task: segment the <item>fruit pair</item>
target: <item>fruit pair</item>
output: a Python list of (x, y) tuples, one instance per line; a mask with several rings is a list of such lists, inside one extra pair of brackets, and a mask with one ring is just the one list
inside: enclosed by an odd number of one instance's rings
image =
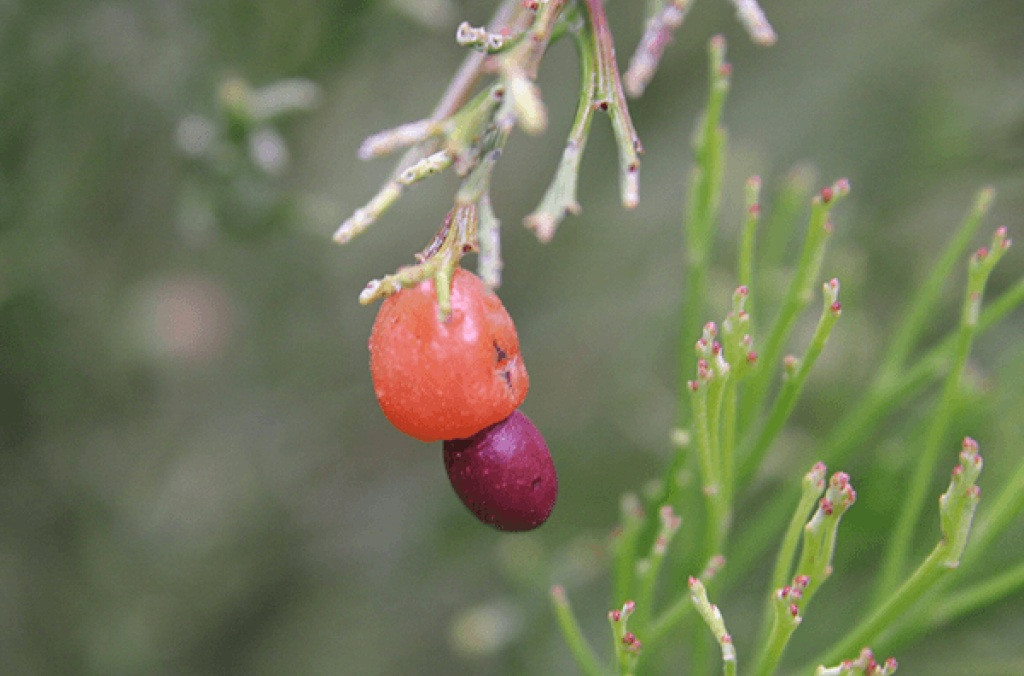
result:
[(371, 370), (376, 396), (386, 417), (401, 431), (424, 442), (443, 440), (445, 467), (456, 494), (478, 519), (501, 530), (518, 531), (534, 529), (546, 520), (556, 500), (557, 482), (554, 466), (542, 436), (525, 415), (516, 410), (527, 394), (529, 383), (513, 322), (496, 295), (476, 276), (458, 267), (452, 278), (451, 313), (445, 321), (440, 321), (434, 282), (430, 280), (391, 296), (382, 304), (369, 341)]

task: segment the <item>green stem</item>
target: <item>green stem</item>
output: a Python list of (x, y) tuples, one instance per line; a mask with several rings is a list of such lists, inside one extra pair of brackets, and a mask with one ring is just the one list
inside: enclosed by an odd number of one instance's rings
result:
[(794, 230), (799, 221), (799, 217), (805, 207), (815, 179), (813, 170), (806, 165), (794, 168), (787, 177), (784, 184), (775, 199), (762, 232), (760, 249), (761, 269), (771, 269), (781, 267), (789, 249), (789, 244), (792, 239)]
[[(883, 641), (887, 647), (902, 645), (918, 637), (948, 624), (958, 618), (990, 605), (1024, 588), (1024, 561), (1012, 568), (990, 579), (954, 593), (943, 599), (934, 601), (927, 609), (917, 613), (914, 621)], [(955, 577), (950, 576), (940, 582), (938, 588), (944, 587), (943, 583)], [(968, 551), (975, 551), (973, 545)]]
[(608, 672), (597, 657), (593, 649), (584, 637), (570, 605), (564, 589), (560, 586), (556, 586), (551, 589), (550, 595), (558, 623), (568, 647), (582, 673), (586, 676), (608, 676)]
[[(705, 294), (714, 229), (714, 224), (717, 219), (724, 168), (726, 134), (720, 123), (722, 110), (729, 87), (729, 74), (724, 62), (725, 40), (719, 36), (710, 40), (710, 92), (708, 104), (694, 142), (695, 166), (690, 184), (689, 201), (685, 226), (687, 244), (685, 296), (683, 310), (683, 324), (680, 343), (679, 361), (681, 378), (680, 382), (683, 387), (693, 370), (693, 343), (700, 334), (705, 318)], [(680, 401), (680, 425), (686, 420), (686, 408)]]
[(796, 272), (792, 279), (781, 307), (759, 357), (758, 366), (752, 375), (741, 410), (741, 429), (748, 430), (761, 409), (776, 372), (785, 342), (789, 336), (801, 311), (811, 299), (814, 280), (818, 273), (825, 245), (831, 232), (828, 215), (833, 205), (849, 192), (849, 184), (842, 179), (814, 199), (807, 233)]
[(840, 314), (840, 308), (837, 300), (838, 290), (838, 281), (834, 279), (825, 285), (825, 306), (817, 327), (796, 374), (785, 381), (781, 390), (766, 421), (747, 452), (743, 454), (739, 483), (741, 488), (749, 483), (759, 467), (771, 445), (790, 417), (811, 370), (819, 357)]
[(956, 408), (962, 385), (963, 373), (978, 323), (982, 298), (989, 274), (1006, 250), (1009, 241), (1005, 239), (1005, 230), (1000, 230), (997, 234), (991, 250), (982, 255), (980, 250), (971, 260), (960, 326), (953, 345), (952, 366), (947, 377), (924, 448), (918, 456), (918, 461), (910, 477), (910, 485), (904, 505), (899, 515), (882, 567), (876, 594), (876, 602), (891, 593), (906, 568), (914, 533), (922, 512), (932, 478)]
[[(876, 380), (869, 389), (858, 397), (858, 402), (836, 425), (822, 444), (819, 455), (826, 463), (841, 464), (863, 448), (885, 419), (947, 372), (955, 337), (951, 336), (927, 352), (895, 385), (884, 385)], [(798, 486), (781, 486), (758, 514), (739, 540), (743, 544), (730, 555), (730, 565), (724, 573), (729, 587), (738, 578), (747, 574), (762, 552), (774, 541), (763, 534), (778, 532), (790, 512), (787, 506), (797, 499)], [(993, 302), (982, 314), (977, 327), (977, 335), (981, 335), (995, 326), (1024, 302), (1024, 277)]]
[(824, 664), (832, 664), (844, 659), (848, 659), (863, 647), (870, 644), (884, 629), (897, 620), (925, 593), (953, 569), (945, 567), (949, 547), (946, 542), (940, 542), (916, 571), (896, 592), (889, 596), (877, 611), (846, 634), (845, 638), (801, 671), (811, 674), (816, 666)]
[(991, 206), (995, 194), (993, 188), (985, 188), (977, 193), (972, 207), (940, 258), (931, 268), (927, 280), (922, 284), (916, 286), (916, 292), (909, 308), (903, 312), (894, 337), (879, 372), (880, 377), (887, 379), (895, 377), (906, 362), (915, 343), (919, 338), (939, 299), (943, 288)]
[(621, 501), (622, 523), (622, 531), (614, 551), (613, 604), (620, 605), (625, 602), (628, 597), (632, 595), (635, 579), (638, 538), (644, 528), (645, 516), (640, 502), (635, 494), (628, 493), (623, 496)]

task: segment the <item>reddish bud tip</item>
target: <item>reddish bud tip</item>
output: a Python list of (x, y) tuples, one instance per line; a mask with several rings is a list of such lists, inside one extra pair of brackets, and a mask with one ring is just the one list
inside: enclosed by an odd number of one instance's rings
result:
[(631, 645), (635, 643), (637, 639), (633, 632), (626, 632), (622, 638), (622, 642), (627, 645)]
[(970, 437), (965, 437), (962, 443), (963, 450), (976, 452), (980, 449), (977, 441)]
[(697, 392), (699, 388), (699, 383), (696, 381), (688, 381), (687, 383), (689, 387), (693, 392)]
[(898, 665), (897, 661), (893, 657), (889, 657), (885, 662), (885, 668), (891, 672), (896, 670)]
[(820, 502), (820, 506), (822, 510), (827, 516), (831, 516), (834, 511), (834, 506), (832, 502), (826, 498), (822, 498)]
[(810, 580), (809, 576), (805, 575), (799, 575), (794, 578), (794, 585), (802, 589), (806, 588), (809, 584)]
[(987, 247), (982, 247), (978, 249), (976, 255), (976, 259), (980, 261), (985, 259), (988, 255), (989, 251), (988, 251)]
[(747, 286), (743, 285), (741, 285), (741, 286), (737, 288), (736, 293), (742, 296), (746, 296), (749, 294), (749, 290)]
[(720, 77), (726, 78), (731, 75), (732, 67), (730, 63), (723, 63), (719, 69), (718, 73)]
[(975, 485), (970, 487), (968, 491), (968, 496), (975, 498), (980, 498), (981, 494), (981, 490), (980, 486)]
[(754, 203), (749, 209), (749, 213), (752, 215), (759, 215), (761, 212), (761, 205)]
[(756, 351), (750, 351), (747, 355), (747, 360), (748, 364), (755, 364), (758, 358), (758, 355)]
[(727, 634), (724, 634), (721, 639), (722, 644), (731, 644), (732, 640), (731, 635)]
[(635, 602), (631, 600), (627, 600), (623, 606), (623, 613), (630, 614), (635, 610)]
[(712, 354), (716, 356), (720, 354), (722, 350), (722, 346), (718, 341), (714, 341), (711, 348)]
[(820, 193), (820, 197), (823, 203), (829, 203), (833, 198), (833, 191), (831, 187), (824, 187)]
[(831, 313), (835, 316), (839, 316), (841, 314), (842, 304), (837, 301), (830, 305), (830, 309)]
[(799, 614), (799, 609), (796, 603), (789, 605), (789, 610), (791, 614), (796, 618)]
[(620, 622), (622, 614), (620, 610), (613, 610), (609, 612), (609, 619), (614, 622)]
[(688, 586), (691, 588), (695, 587), (697, 583), (698, 582), (696, 578), (692, 576), (688, 576)]

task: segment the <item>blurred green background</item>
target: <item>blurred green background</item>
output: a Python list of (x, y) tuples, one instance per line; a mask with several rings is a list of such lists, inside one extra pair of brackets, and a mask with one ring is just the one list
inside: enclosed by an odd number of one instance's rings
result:
[[(553, 124), (540, 139), (515, 134), (495, 176), (494, 205), (505, 226), (502, 298), (517, 324), (533, 387), (523, 407), (548, 438), (559, 472), (562, 493), (551, 521), (533, 535), (505, 536), (478, 525), (447, 487), (439, 445), (421, 445), (391, 428), (374, 402), (365, 344), (376, 311), (355, 301), (365, 282), (413, 260), (449, 209), (454, 180), (447, 176), (419, 185), (362, 237), (342, 249), (329, 240), (335, 226), (372, 195), (392, 164), (356, 161), (358, 142), (375, 131), (426, 116), (464, 53), (452, 40), (458, 20), (485, 23), (494, 4), (483, 0), (1, 0), (0, 16), (0, 674), (573, 674), (544, 596), (551, 582), (565, 582), (594, 644), (606, 646), (607, 587), (601, 552), (623, 491), (638, 489), (666, 463), (675, 405), (675, 355), (682, 273), (681, 216), (692, 126), (706, 95), (706, 43), (715, 32), (727, 35), (735, 75), (725, 117), (730, 133), (720, 257), (711, 300), (721, 308), (735, 284), (729, 264), (747, 176), (764, 176), (766, 203), (793, 166), (816, 166), (816, 187), (846, 175), (854, 193), (836, 212), (836, 235), (822, 274), (841, 277), (844, 314), (787, 433), (772, 452), (764, 486), (802, 474), (814, 460), (814, 443), (858, 394), (909, 292), (924, 276), (981, 185), (996, 186), (998, 199), (979, 246), (1002, 224), (1024, 241), (1024, 4), (1014, 0), (766, 3), (780, 43), (769, 50), (752, 46), (725, 2), (697, 2), (633, 117), (645, 146), (640, 208), (627, 214), (618, 204), (613, 144), (606, 122), (599, 119), (583, 165), (580, 217), (567, 219), (551, 244), (541, 245), (518, 224), (540, 198), (554, 168), (575, 104), (576, 58), (569, 43), (556, 44), (539, 78)], [(788, 654), (798, 664), (855, 618), (926, 418), (924, 408), (902, 413), (849, 468), (861, 499), (844, 521), (833, 580), (823, 589)], [(944, 477), (963, 433), (978, 437), (987, 465), (980, 484), (990, 496), (1020, 458), (1024, 431), (1024, 317), (1020, 311), (975, 345), (970, 396), (951, 436)], [(897, 654), (903, 673), (965, 673), (979, 655), (1024, 674), (1024, 608), (1019, 595)], [(227, 115), (224, 100), (285, 80), (301, 110), (263, 125)], [(745, 659), (768, 567), (720, 603)], [(608, 3), (622, 65), (640, 36), (640, 2)], [(1024, 273), (1019, 244), (995, 270), (990, 298)], [(987, 565), (994, 571), (1021, 554), (1024, 531), (1018, 523)], [(931, 340), (955, 324), (961, 286), (951, 286)], [(931, 525), (920, 534), (923, 553), (938, 537)], [(816, 318), (810, 315), (796, 337), (806, 340)]]

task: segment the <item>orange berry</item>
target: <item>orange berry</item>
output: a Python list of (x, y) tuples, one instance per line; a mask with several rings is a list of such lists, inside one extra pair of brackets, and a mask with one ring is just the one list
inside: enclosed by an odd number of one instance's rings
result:
[(466, 438), (508, 417), (525, 398), (529, 384), (513, 322), (498, 297), (475, 275), (458, 267), (452, 278), (451, 314), (443, 324), (439, 319), (434, 280), (429, 280), (394, 294), (383, 302), (369, 339), (370, 365), (377, 399), (386, 417), (399, 430), (424, 442)]

